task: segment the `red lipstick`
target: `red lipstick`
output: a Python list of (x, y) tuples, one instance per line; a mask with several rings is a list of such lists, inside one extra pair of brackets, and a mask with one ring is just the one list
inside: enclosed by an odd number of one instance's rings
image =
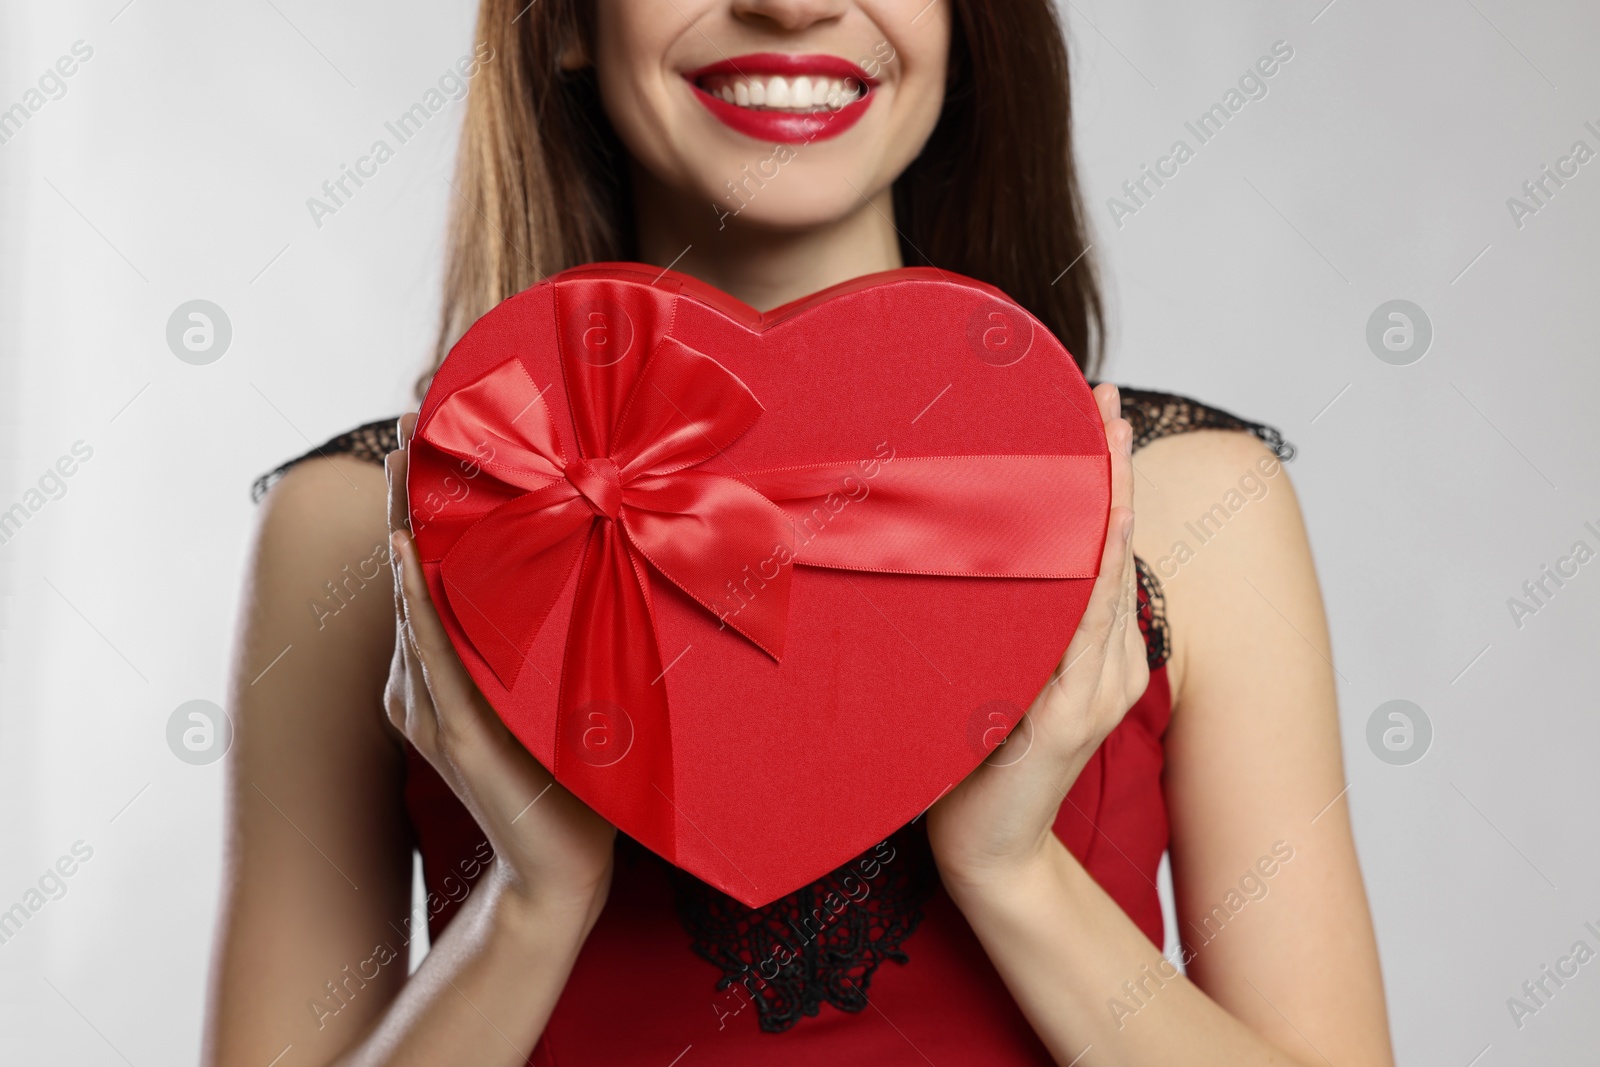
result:
[[(834, 55), (817, 54), (758, 53), (734, 57), (684, 74), (699, 101), (716, 118), (735, 131), (760, 141), (796, 144), (832, 138), (851, 128), (871, 106), (877, 81), (855, 64)], [(754, 80), (771, 77), (833, 79), (859, 84), (864, 90), (861, 96), (835, 110), (826, 107), (810, 112), (752, 108), (732, 103), (701, 87), (700, 81), (721, 76)]]

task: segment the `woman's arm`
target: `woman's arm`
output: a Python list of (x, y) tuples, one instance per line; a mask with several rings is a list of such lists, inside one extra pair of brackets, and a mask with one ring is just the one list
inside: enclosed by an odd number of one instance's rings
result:
[[(381, 697), (393, 644), (393, 611), (387, 562), (383, 478), (377, 467), (345, 457), (305, 462), (291, 470), (264, 500), (248, 569), (227, 703), (237, 731), (228, 758), (226, 849), (221, 909), (212, 965), (205, 1063), (223, 1065), (269, 1062), (291, 1044), (306, 1063), (330, 1063), (395, 996), (406, 977), (406, 949), (399, 943), (406, 926), (413, 863), (402, 811), (404, 753), (383, 726)], [(378, 945), (389, 945), (400, 957), (363, 977), (359, 973)], [(332, 597), (323, 583), (332, 582), (345, 599)]]
[[(230, 757), (229, 843), (222, 913), (212, 976), (205, 1063), (259, 1067), (289, 1053), (296, 1064), (522, 1064), (541, 1032), (584, 938), (603, 904), (604, 884), (574, 893), (555, 879), (532, 878), (538, 860), (577, 855), (562, 840), (576, 831), (590, 853), (610, 855), (608, 830), (559, 786), (506, 830), (543, 785), (537, 764), (471, 702), (465, 677), (423, 593), (398, 644), (383, 472), (364, 462), (335, 458), (301, 463), (267, 497), (251, 566), (230, 699), (238, 731)], [(474, 801), (513, 809), (480, 819), (499, 853), (414, 977), (407, 981), (407, 940), (423, 918), (409, 915), (411, 846), (403, 805), (404, 757), (401, 737), (385, 718), (386, 682), (396, 673), (387, 696), (403, 730), (429, 728), (425, 752), (446, 762), (446, 780), (462, 789), (463, 774), (477, 784)], [(433, 706), (429, 685), (446, 689), (448, 711)], [(565, 864), (593, 875), (595, 864)]]
[[(1177, 570), (1161, 570), (1174, 637), (1175, 711), (1167, 737), (1167, 788), (1173, 832), (1171, 849), (1188, 978), (1180, 975), (1051, 833), (1015, 862), (941, 864), (947, 886), (1042, 1040), (1061, 1064), (1391, 1064), (1377, 953), (1344, 808), (1331, 803), (1343, 788), (1337, 717), (1320, 596), (1296, 500), (1281, 470), (1263, 479), (1258, 462), (1272, 457), (1254, 440), (1239, 434), (1195, 433), (1157, 443), (1140, 455), (1137, 549), (1148, 560), (1168, 557), (1176, 541), (1188, 540), (1194, 555)], [(1252, 471), (1268, 491), (1245, 505), (1203, 546), (1184, 530)], [(994, 772), (1023, 770), (980, 768), (995, 796), (1027, 793)], [(1082, 762), (1057, 756), (1063, 791)]]
[[(1332, 649), (1320, 589), (1298, 501), (1289, 477), (1258, 442), (1241, 434), (1196, 433), (1182, 446), (1177, 438), (1154, 443), (1140, 460), (1166, 492), (1151, 492), (1159, 529), (1171, 537), (1255, 474), (1265, 496), (1248, 502), (1165, 586), (1169, 619), (1185, 655), (1166, 743), (1166, 790), (1172, 827), (1171, 857), (1181, 934), (1194, 953), (1188, 973), (1219, 1005), (1308, 1064), (1391, 1064), (1392, 1054), (1378, 952), (1349, 820)], [(1247, 904), (1224, 924), (1214, 912), (1253, 870), (1257, 876), (1245, 886)], [(1273, 848), (1294, 854), (1271, 877)], [(1247, 896), (1257, 882), (1259, 901)]]

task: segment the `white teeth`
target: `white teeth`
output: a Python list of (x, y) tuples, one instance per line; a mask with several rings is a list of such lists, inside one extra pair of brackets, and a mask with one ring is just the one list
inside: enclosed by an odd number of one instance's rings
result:
[(801, 75), (791, 79), (781, 76), (750, 78), (735, 76), (711, 76), (698, 83), (704, 91), (728, 103), (741, 107), (777, 109), (806, 113), (828, 110), (836, 111), (865, 95), (863, 86), (853, 77), (842, 79)]

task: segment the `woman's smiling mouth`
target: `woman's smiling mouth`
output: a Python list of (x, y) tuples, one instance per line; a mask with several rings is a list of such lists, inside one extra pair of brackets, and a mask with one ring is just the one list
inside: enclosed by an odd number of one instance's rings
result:
[(870, 106), (876, 81), (855, 64), (835, 56), (762, 53), (735, 57), (684, 74), (699, 101), (720, 121), (741, 134), (766, 142), (801, 143), (838, 136), (855, 124)]

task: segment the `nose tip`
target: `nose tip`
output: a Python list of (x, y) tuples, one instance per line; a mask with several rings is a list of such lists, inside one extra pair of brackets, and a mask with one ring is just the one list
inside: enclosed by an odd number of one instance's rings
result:
[(565, 469), (566, 477), (586, 500), (597, 515), (613, 521), (620, 511), (623, 494), (619, 471), (615, 463), (609, 458), (600, 457), (592, 459), (578, 459), (569, 463)]
[(842, 11), (842, 0), (735, 0), (734, 6), (735, 14), (748, 20), (759, 20), (775, 25), (785, 31), (792, 32), (802, 30), (816, 23), (838, 18)]

